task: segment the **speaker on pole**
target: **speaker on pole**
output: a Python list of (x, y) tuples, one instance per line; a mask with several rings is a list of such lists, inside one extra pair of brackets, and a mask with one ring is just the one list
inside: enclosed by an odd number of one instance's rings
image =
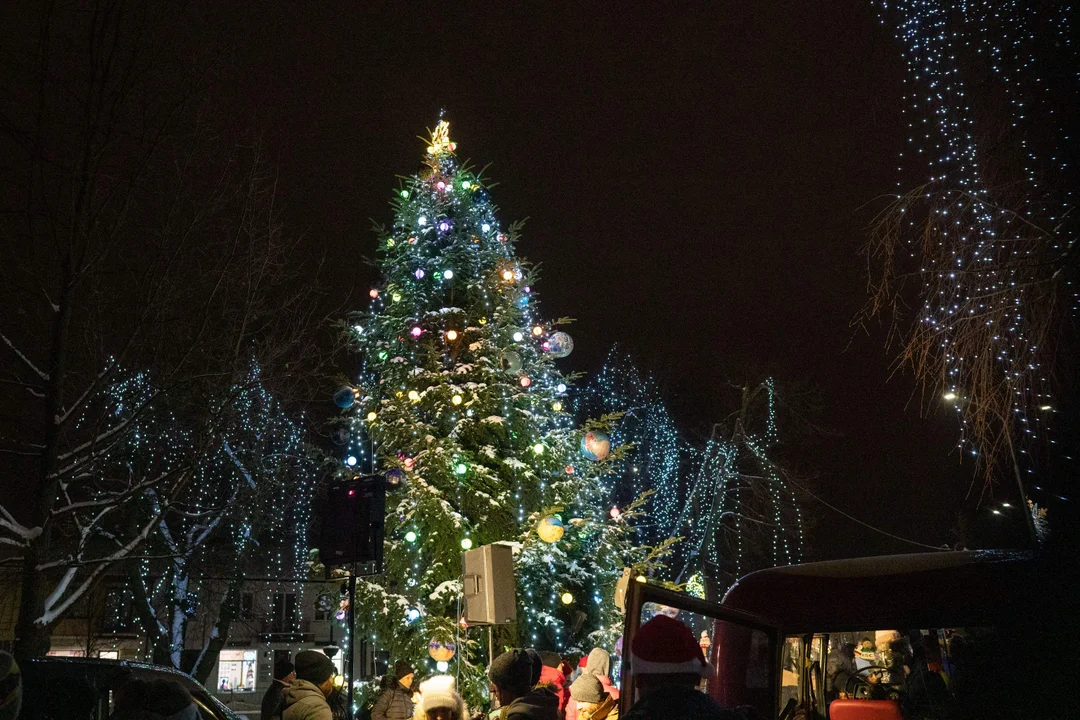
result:
[(492, 625), (512, 623), (516, 621), (516, 584), (511, 546), (495, 542), (463, 553), (464, 597), (464, 614), (466, 622), (471, 625)]
[(323, 522), (319, 542), (319, 556), (322, 563), (327, 566), (362, 564), (366, 567), (356, 569), (357, 575), (381, 573), (383, 557), (383, 533), (385, 517), (385, 478), (381, 475), (359, 476), (336, 482), (329, 488), (327, 500), (323, 509)]

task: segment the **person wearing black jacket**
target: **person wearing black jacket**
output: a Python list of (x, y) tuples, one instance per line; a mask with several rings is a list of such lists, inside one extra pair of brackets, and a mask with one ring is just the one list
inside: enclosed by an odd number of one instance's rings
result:
[(288, 660), (275, 662), (272, 683), (262, 698), (260, 709), (260, 720), (273, 720), (281, 717), (281, 710), (284, 690), (296, 676), (294, 665)]

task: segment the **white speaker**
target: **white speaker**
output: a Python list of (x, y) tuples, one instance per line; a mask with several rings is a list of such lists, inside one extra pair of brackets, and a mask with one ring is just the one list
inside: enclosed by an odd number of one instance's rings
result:
[(511, 546), (495, 542), (463, 553), (463, 592), (465, 603), (465, 621), (471, 625), (492, 625), (512, 623), (516, 621), (516, 584)]

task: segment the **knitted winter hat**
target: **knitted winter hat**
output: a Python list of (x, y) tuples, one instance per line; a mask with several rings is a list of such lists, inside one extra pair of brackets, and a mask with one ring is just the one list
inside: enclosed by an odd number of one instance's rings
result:
[(708, 676), (710, 668), (696, 639), (690, 629), (680, 621), (664, 615), (657, 615), (639, 628), (632, 642), (631, 652), (632, 662), (631, 666), (633, 674), (681, 674), (685, 673), (698, 674), (704, 677)]
[(495, 658), (492, 662), (488, 674), (491, 681), (497, 687), (507, 691), (524, 695), (533, 687), (532, 679), (532, 662), (527, 653), (521, 649), (513, 649)]
[(601, 648), (593, 648), (587, 657), (587, 661), (585, 667), (585, 672), (597, 675), (609, 676), (610, 672), (610, 656), (608, 652)]
[(603, 701), (606, 693), (600, 681), (595, 675), (588, 673), (583, 673), (570, 687), (570, 693), (574, 700), (580, 703), (599, 703)]
[(282, 680), (295, 671), (293, 663), (287, 660), (280, 660), (282, 661), (275, 662), (273, 668), (273, 677), (277, 680)]
[(298, 652), (294, 661), (297, 680), (303, 680), (320, 685), (335, 673), (336, 669), (329, 657), (321, 652), (310, 650)]
[(414, 674), (415, 670), (408, 661), (400, 660), (395, 663), (394, 672), (394, 676), (399, 680), (410, 674)]
[(557, 653), (549, 651), (540, 651), (539, 653), (543, 665), (552, 668), (558, 668), (562, 663), (562, 658)]
[(455, 714), (454, 720), (468, 720), (469, 715), (464, 700), (456, 691), (456, 685), (454, 677), (446, 675), (439, 675), (422, 682), (419, 687), (421, 698), (415, 709), (415, 718), (426, 720), (426, 712), (438, 708), (450, 708)]

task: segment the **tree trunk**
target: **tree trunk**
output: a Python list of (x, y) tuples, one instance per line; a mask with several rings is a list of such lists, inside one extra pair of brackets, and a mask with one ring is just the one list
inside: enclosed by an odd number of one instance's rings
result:
[(139, 569), (134, 561), (128, 561), (128, 584), (132, 591), (134, 597), (133, 604), (139, 624), (146, 635), (151, 653), (151, 663), (158, 665), (170, 666), (171, 656), (169, 639), (158, 619), (150, 599), (145, 592), (145, 588)]
[(205, 684), (213, 668), (217, 663), (220, 652), (225, 646), (228, 640), (231, 624), (236, 615), (236, 609), (238, 605), (238, 592), (243, 578), (238, 576), (235, 581), (230, 581), (229, 587), (223, 596), (219, 608), (218, 620), (213, 629), (190, 673), (200, 684)]

